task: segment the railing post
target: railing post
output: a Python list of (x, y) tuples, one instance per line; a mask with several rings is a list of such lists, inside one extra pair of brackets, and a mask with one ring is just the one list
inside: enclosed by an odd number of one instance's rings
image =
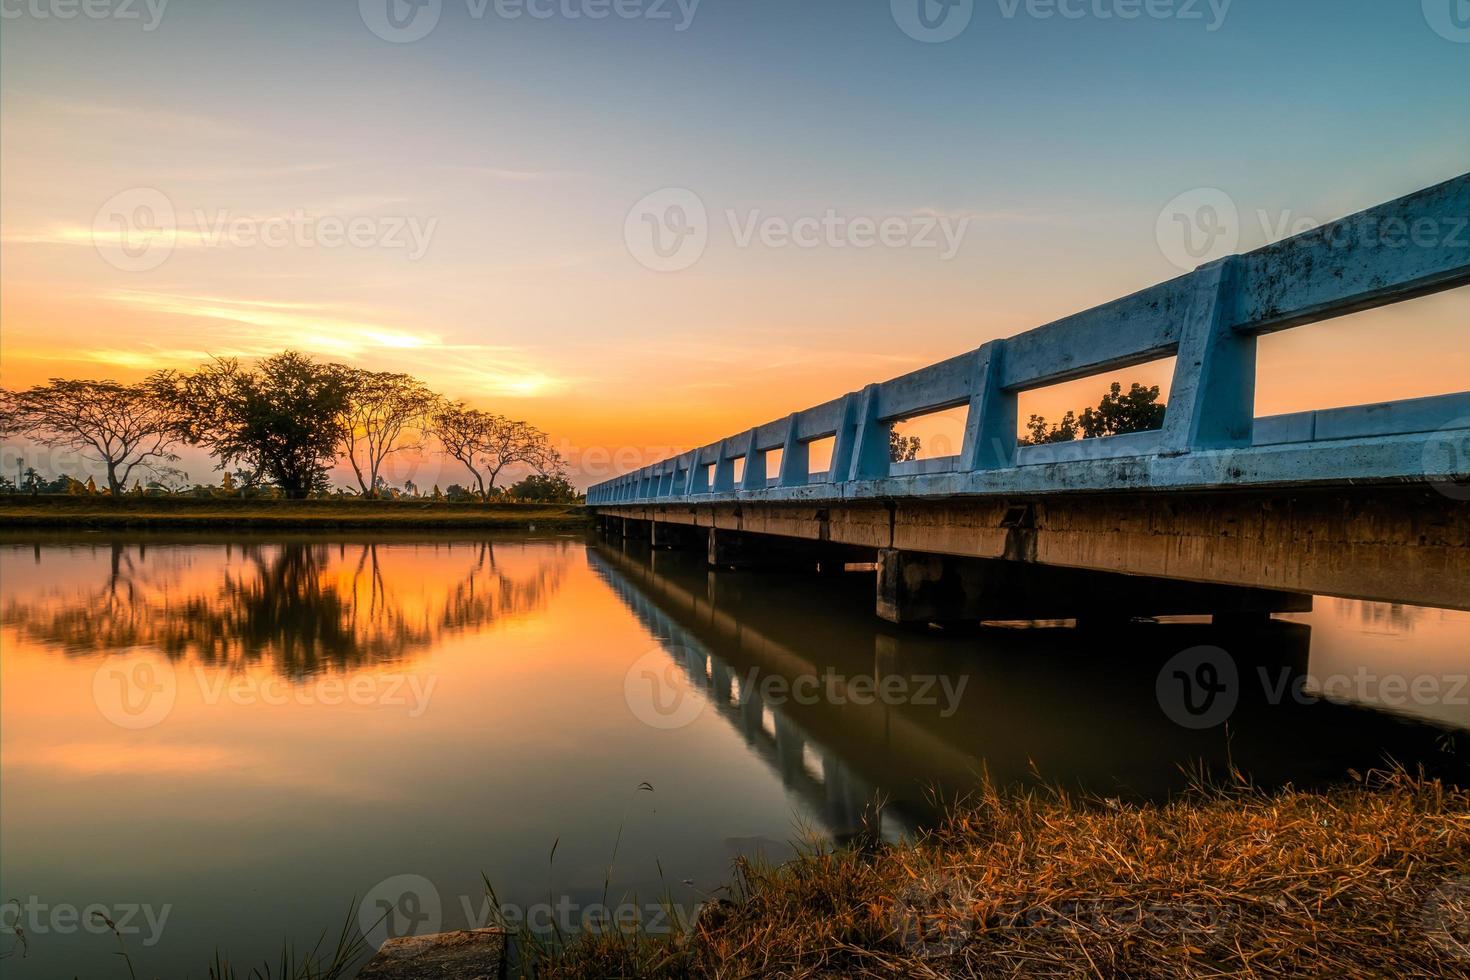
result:
[(703, 449), (697, 449), (693, 454), (691, 465), (691, 472), (689, 494), (694, 495), (708, 493), (711, 489), (707, 464), (703, 457)]
[(730, 492), (735, 489), (733, 460), (729, 455), (728, 440), (723, 440), (719, 446), (716, 463), (714, 492)]
[(1005, 341), (997, 340), (982, 345), (976, 353), (971, 382), (971, 393), (960, 464), (961, 471), (1009, 468), (1014, 465), (1017, 440), (1017, 394), (1002, 388)]
[(880, 385), (871, 383), (863, 391), (857, 414), (857, 423), (849, 479), (854, 480), (873, 480), (888, 476), (890, 461), (890, 426), (880, 421), (878, 414)]
[(793, 413), (788, 420), (781, 462), (779, 484), (784, 487), (807, 485), (810, 469), (809, 444), (799, 440), (799, 413)]
[(757, 430), (752, 429), (746, 441), (745, 462), (743, 476), (740, 489), (748, 491), (765, 489), (768, 485), (765, 462), (764, 453), (757, 449)]
[(695, 492), (695, 480), (699, 457), (699, 450), (695, 449), (683, 460), (685, 467), (685, 478), (678, 494), (686, 499)]
[(1181, 327), (1176, 362), (1163, 429), (1163, 454), (1177, 455), (1196, 450), (1250, 445), (1253, 438), (1256, 336), (1232, 330), (1240, 257), (1230, 256), (1197, 270), (1194, 296)]
[(828, 483), (843, 483), (848, 479), (853, 453), (857, 416), (857, 410), (860, 396), (856, 393), (848, 393), (842, 400), (832, 454), (828, 470)]

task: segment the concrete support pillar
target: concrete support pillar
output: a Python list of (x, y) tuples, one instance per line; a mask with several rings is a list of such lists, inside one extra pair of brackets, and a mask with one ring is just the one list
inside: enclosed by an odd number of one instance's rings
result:
[(748, 536), (737, 532), (722, 530), (711, 527), (707, 532), (707, 561), (710, 566), (719, 568), (748, 567), (755, 561), (758, 549), (752, 546)]
[(898, 624), (918, 624), (982, 619), (987, 584), (970, 563), (959, 562), (942, 556), (883, 549), (879, 551), (876, 612), (881, 619)]
[(1205, 584), (1040, 565), (1026, 562), (959, 558), (887, 549), (879, 551), (876, 606), (878, 617), (896, 624), (952, 623), (992, 620), (1075, 619), (1085, 623), (1119, 621), (1134, 616), (1213, 614), (1239, 622), (1241, 617), (1268, 618), (1271, 612), (1310, 611), (1311, 596), (1267, 590)]
[(652, 521), (650, 531), (651, 546), (655, 549), (666, 550), (685, 550), (693, 547), (697, 536), (697, 529), (686, 525), (673, 524), (657, 521)]

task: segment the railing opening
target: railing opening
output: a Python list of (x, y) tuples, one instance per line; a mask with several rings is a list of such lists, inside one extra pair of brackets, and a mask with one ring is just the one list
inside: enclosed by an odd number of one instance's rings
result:
[(704, 465), (704, 471), (703, 486), (706, 491), (713, 491), (715, 484), (716, 463), (712, 462)]
[(961, 452), (969, 411), (968, 406), (959, 406), (895, 421), (890, 428), (890, 461), (898, 463), (955, 456)]
[(1018, 444), (1037, 445), (1157, 429), (1162, 425), (1176, 358), (1169, 357), (1064, 383), (1020, 392), (1018, 400)]
[(733, 459), (733, 478), (737, 489), (743, 481), (744, 477), (746, 462), (746, 458), (743, 456)]
[(782, 462), (784, 454), (784, 449), (777, 449), (769, 450), (764, 454), (766, 467), (766, 478), (769, 480), (776, 479), (780, 474)]
[(1258, 340), (1255, 414), (1259, 417), (1462, 392), (1470, 388), (1470, 290), (1469, 286), (1263, 336)]
[(828, 472), (830, 469), (836, 441), (835, 435), (808, 441), (808, 467), (809, 475)]

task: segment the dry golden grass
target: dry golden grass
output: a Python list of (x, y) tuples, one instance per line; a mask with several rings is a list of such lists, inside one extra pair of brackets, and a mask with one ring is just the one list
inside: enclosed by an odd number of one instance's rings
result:
[(661, 976), (666, 977), (1470, 977), (1470, 794), (1396, 773), (1326, 793), (1198, 790), (1168, 804), (1137, 806), (1073, 800), (1059, 794), (988, 792), (955, 809), (946, 826), (910, 844), (812, 852), (777, 868), (738, 863), (731, 898), (704, 908), (690, 933), (673, 936), (606, 934), (579, 937), (559, 950), (531, 949), (522, 964), (524, 972), (551, 977)]

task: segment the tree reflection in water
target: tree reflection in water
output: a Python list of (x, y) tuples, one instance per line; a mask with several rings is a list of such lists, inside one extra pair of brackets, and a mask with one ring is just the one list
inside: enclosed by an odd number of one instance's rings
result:
[(113, 542), (102, 585), (71, 583), (45, 591), (9, 589), (0, 620), (29, 639), (57, 646), (70, 656), (100, 655), (135, 647), (154, 648), (170, 658), (232, 669), (262, 663), (289, 677), (406, 660), (452, 635), (477, 630), (504, 618), (541, 609), (560, 586), (570, 554), (565, 544), (468, 542), (400, 544), (290, 541), (239, 545), (166, 545)]

